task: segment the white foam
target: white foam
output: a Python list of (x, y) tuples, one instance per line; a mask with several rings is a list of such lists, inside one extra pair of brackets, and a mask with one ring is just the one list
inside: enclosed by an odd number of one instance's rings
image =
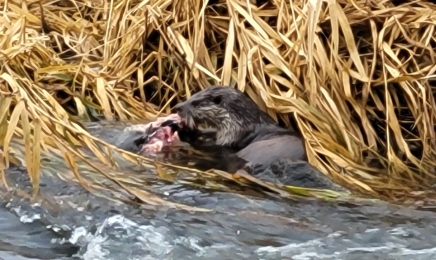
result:
[[(420, 255), (429, 259), (436, 259), (436, 247), (416, 250), (408, 248), (406, 245), (392, 242), (386, 242), (376, 246), (370, 246), (354, 247), (345, 245), (351, 240), (338, 238), (334, 240), (344, 243), (342, 250), (336, 250), (342, 246), (336, 244), (334, 249), (329, 249), (335, 242), (328, 238), (337, 238), (343, 235), (341, 232), (335, 232), (323, 238), (319, 238), (300, 243), (291, 243), (285, 246), (277, 247), (269, 246), (257, 248), (256, 252), (260, 259), (284, 259), (303, 260), (326, 259), (344, 259), (350, 254), (354, 254), (359, 252), (377, 255), (386, 255), (398, 257), (402, 257), (411, 255), (415, 256)], [(394, 239), (402, 238), (410, 233), (401, 227), (391, 229), (386, 232), (389, 237), (394, 236)], [(379, 231), (379, 229), (369, 229), (363, 232), (366, 233), (373, 233)]]

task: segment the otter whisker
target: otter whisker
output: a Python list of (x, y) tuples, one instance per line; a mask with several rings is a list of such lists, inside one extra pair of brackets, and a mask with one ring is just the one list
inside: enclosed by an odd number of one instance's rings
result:
[(187, 122), (186, 122), (188, 127), (192, 129), (193, 129), (197, 126), (195, 126), (195, 122), (193, 118), (194, 117), (188, 116), (187, 118)]

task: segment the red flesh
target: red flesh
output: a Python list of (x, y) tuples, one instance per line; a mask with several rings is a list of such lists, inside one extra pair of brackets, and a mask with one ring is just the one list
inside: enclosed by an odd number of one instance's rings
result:
[[(160, 152), (161, 152), (164, 147), (168, 147), (179, 144), (180, 140), (177, 131), (174, 133), (171, 128), (172, 127), (166, 126), (164, 127), (160, 127), (150, 139), (148, 143), (143, 145), (142, 149), (139, 153), (145, 156), (155, 155)], [(180, 117), (176, 114), (172, 114), (166, 117), (161, 117), (157, 119), (157, 120), (146, 125), (145, 128), (146, 130), (151, 125), (154, 127), (159, 127), (163, 123), (169, 120), (176, 120), (181, 122)]]

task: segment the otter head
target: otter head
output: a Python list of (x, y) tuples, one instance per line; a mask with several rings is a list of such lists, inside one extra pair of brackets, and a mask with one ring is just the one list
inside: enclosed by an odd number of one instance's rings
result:
[(188, 128), (196, 128), (197, 124), (205, 122), (217, 128), (216, 145), (231, 145), (235, 144), (248, 133), (253, 130), (256, 125), (263, 124), (275, 124), (274, 120), (257, 106), (252, 100), (239, 90), (233, 88), (221, 86), (212, 86), (194, 94), (192, 97), (185, 101), (176, 105), (174, 109), (182, 119)]

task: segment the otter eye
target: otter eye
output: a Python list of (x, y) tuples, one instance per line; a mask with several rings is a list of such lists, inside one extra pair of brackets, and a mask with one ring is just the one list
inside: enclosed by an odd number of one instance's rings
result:
[(191, 106), (198, 107), (200, 105), (200, 101), (198, 100), (194, 100), (191, 104), (193, 105)]
[(216, 96), (218, 97), (214, 97), (212, 101), (217, 105), (219, 105), (220, 104), (222, 100), (220, 96)]

